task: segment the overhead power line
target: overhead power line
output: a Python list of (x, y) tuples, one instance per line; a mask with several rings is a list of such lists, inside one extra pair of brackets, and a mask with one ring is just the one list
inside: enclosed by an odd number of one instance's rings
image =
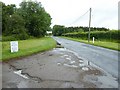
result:
[(78, 18), (73, 22), (71, 24), (78, 22), (79, 20), (89, 12), (89, 25), (88, 38), (88, 42), (90, 42), (90, 36), (91, 24), (91, 13), (92, 9), (90, 7), (90, 9)]
[(86, 12), (75, 20), (76, 21), (74, 21), (70, 24), (73, 24), (77, 22), (84, 16), (89, 12), (89, 10)]

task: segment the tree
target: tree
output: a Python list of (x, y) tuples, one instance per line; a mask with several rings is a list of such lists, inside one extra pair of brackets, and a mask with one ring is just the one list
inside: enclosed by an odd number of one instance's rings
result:
[(47, 30), (50, 30), (51, 18), (50, 16), (45, 10), (42, 6), (40, 2), (26, 1), (28, 2), (25, 1), (21, 2), (21, 3), (19, 8), (17, 8), (14, 4), (8, 5), (3, 4), (5, 3), (0, 2), (0, 4), (2, 7), (2, 27), (3, 35), (6, 36), (13, 36), (18, 39), (27, 39), (29, 34), (29, 36), (32, 36), (39, 37), (43, 37), (46, 33)]
[(65, 27), (60, 25), (54, 25), (53, 28), (53, 35), (56, 36), (61, 36), (64, 32), (65, 28), (64, 30)]
[(17, 9), (15, 5), (14, 4), (8, 5), (6, 6), (4, 3), (0, 2), (2, 5), (2, 29), (3, 35), (8, 36), (12, 36), (16, 38), (17, 39), (27, 39), (28, 37), (27, 30), (26, 32), (24, 20), (20, 15), (18, 15), (16, 11), (17, 11)]
[(25, 2), (25, 1), (20, 4), (19, 13), (23, 18), (26, 22), (25, 27), (28, 31), (29, 33), (29, 35), (37, 37), (43, 37), (45, 34), (51, 23), (51, 18), (49, 14), (45, 11), (41, 4), (41, 3), (31, 1)]
[(16, 8), (15, 4), (7, 5), (7, 7), (4, 3), (0, 2), (2, 6), (2, 29), (3, 35), (6, 31), (7, 33), (8, 26), (6, 25), (9, 25), (8, 20), (10, 19), (11, 15), (13, 15), (15, 12)]
[(11, 35), (17, 38), (18, 39), (19, 39), (23, 40), (28, 38), (27, 30), (25, 29), (25, 25), (24, 20), (21, 16), (17, 14), (13, 14), (13, 16), (12, 14), (10, 18), (8, 18), (6, 25), (7, 23), (7, 28), (5, 32), (5, 35), (10, 36)]

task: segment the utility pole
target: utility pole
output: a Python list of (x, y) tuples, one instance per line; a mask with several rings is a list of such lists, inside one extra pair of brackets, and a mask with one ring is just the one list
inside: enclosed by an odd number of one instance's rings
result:
[(89, 20), (89, 27), (88, 38), (88, 42), (90, 42), (90, 32), (91, 20), (91, 13), (92, 9), (90, 8)]

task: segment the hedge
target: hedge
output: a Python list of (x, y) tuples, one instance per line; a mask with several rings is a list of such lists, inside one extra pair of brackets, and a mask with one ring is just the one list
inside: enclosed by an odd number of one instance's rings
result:
[[(91, 31), (90, 34), (90, 39), (92, 39), (92, 37), (95, 37), (95, 39), (100, 40), (104, 40), (111, 41), (120, 42), (119, 39), (120, 41), (120, 30), (111, 30), (109, 31)], [(69, 33), (63, 34), (63, 36), (75, 38), (88, 39), (88, 32), (75, 32), (73, 33)]]

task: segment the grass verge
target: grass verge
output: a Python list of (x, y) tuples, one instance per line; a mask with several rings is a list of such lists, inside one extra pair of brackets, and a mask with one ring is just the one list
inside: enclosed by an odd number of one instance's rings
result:
[(2, 58), (0, 55), (0, 60), (5, 61), (10, 60), (8, 59), (19, 58), (25, 56), (26, 56), (36, 53), (41, 52), (52, 49), (52, 48), (56, 47), (56, 43), (54, 39), (53, 41), (53, 39), (49, 37), (45, 37), (45, 38), (36, 39), (24, 40), (20, 40), (18, 41), (19, 47), (19, 51), (15, 53), (11, 53), (10, 50), (10, 41), (5, 42), (0, 42), (1, 43), (2, 43), (2, 51), (1, 49), (2, 53)]
[(120, 47), (119, 49), (120, 45), (120, 43), (111, 42), (105, 41), (95, 41), (93, 44), (91, 40), (89, 44), (88, 41), (89, 40), (83, 40), (79, 38), (76, 38), (66, 37), (63, 36), (61, 37), (67, 39), (80, 42), (93, 45), (102, 47), (114, 50), (120, 51)]

